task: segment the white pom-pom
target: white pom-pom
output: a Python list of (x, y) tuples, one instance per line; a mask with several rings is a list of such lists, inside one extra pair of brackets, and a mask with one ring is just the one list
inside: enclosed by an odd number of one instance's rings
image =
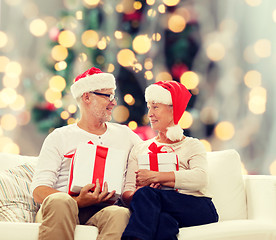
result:
[(168, 127), (167, 130), (166, 134), (167, 138), (171, 140), (171, 141), (175, 141), (180, 140), (183, 138), (183, 130), (178, 124), (171, 127)]

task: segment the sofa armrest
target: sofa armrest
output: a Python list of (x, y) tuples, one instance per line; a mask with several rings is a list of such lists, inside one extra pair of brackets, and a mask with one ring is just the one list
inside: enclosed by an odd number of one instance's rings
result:
[(276, 224), (276, 176), (266, 175), (245, 175), (244, 178), (246, 190), (247, 202), (248, 219), (255, 219), (267, 221), (271, 222)]

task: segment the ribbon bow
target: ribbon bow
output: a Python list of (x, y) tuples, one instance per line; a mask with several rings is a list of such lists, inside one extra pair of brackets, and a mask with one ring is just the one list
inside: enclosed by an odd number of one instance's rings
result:
[(160, 150), (165, 146), (163, 145), (162, 145), (158, 147), (156, 143), (154, 141), (148, 148), (151, 152), (152, 153), (156, 154), (159, 153), (165, 153), (168, 151), (164, 151)]
[(157, 154), (160, 153), (166, 153), (166, 151), (162, 151), (161, 149), (165, 146), (162, 145), (158, 147), (156, 143), (154, 141), (148, 148), (151, 152), (147, 153), (149, 154), (150, 166), (150, 170), (153, 171), (159, 171), (158, 163), (158, 159)]

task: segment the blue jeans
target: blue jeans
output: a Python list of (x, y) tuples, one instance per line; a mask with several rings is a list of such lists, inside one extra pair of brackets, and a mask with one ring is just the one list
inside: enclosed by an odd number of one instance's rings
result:
[(212, 223), (218, 221), (218, 214), (210, 198), (204, 197), (197, 197), (179, 193), (173, 190), (162, 190), (149, 187), (143, 187), (137, 191), (134, 195), (130, 205), (130, 209), (132, 213), (128, 224), (122, 236), (122, 239), (127, 239), (130, 237), (135, 237), (142, 240), (177, 240), (177, 235), (179, 231), (179, 228)]

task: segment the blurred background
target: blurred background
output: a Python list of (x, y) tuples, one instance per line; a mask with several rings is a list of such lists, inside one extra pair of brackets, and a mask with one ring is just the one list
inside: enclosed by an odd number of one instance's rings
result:
[(276, 1), (259, 0), (122, 0), (0, 0), (0, 152), (6, 152), (27, 155), (38, 155), (44, 139), (54, 128), (78, 121), (78, 110), (70, 92), (70, 87), (75, 77), (92, 66), (115, 75), (118, 87), (115, 94), (119, 97), (118, 105), (113, 112), (113, 121), (127, 125), (145, 139), (153, 137), (155, 133), (151, 131), (146, 114), (147, 110), (144, 98), (144, 90), (148, 85), (161, 80), (174, 80), (183, 83), (193, 95), (187, 109), (180, 122), (185, 134), (201, 139), (208, 152), (233, 148), (239, 152), (243, 163), (244, 174), (269, 174), (276, 175), (276, 78), (276, 53), (275, 49), (276, 35)]

